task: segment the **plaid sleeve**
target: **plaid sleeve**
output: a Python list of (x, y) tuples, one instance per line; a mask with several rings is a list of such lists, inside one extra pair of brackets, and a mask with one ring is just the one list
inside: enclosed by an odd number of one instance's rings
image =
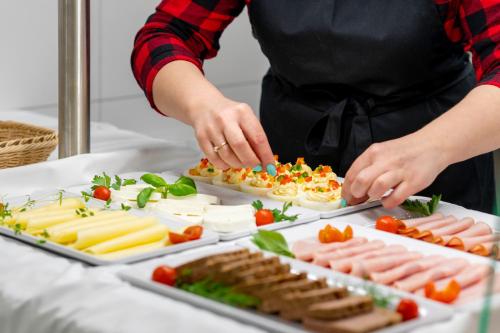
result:
[(192, 63), (202, 70), (203, 61), (216, 56), (219, 46), (219, 39), (224, 30), (243, 9), (245, 5), (246, 0), (163, 0), (156, 9), (155, 13), (150, 16), (145, 24), (136, 35), (131, 59), (132, 69), (135, 77), (140, 86), (144, 91), (152, 107), (157, 110), (153, 100), (152, 92), (153, 80), (162, 67), (175, 60), (184, 60)]
[(439, 10), (444, 20), (445, 29), (452, 42), (463, 44), (465, 50), (471, 52), (476, 75), (478, 81), (478, 85), (490, 84), (500, 87), (500, 0), (435, 0)]

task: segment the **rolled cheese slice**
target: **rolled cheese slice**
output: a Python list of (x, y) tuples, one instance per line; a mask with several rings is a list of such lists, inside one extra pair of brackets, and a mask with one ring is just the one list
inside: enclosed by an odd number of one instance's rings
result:
[(134, 216), (130, 215), (126, 216), (125, 215), (121, 216), (108, 215), (106, 216), (97, 216), (93, 217), (65, 223), (48, 228), (46, 230), (49, 235), (49, 239), (55, 242), (63, 244), (71, 243), (76, 241), (77, 233), (79, 231), (93, 228), (106, 225), (119, 223), (129, 221), (137, 220), (138, 218)]
[(303, 207), (321, 211), (329, 211), (339, 209), (341, 206), (341, 199), (336, 200), (327, 202), (323, 202), (315, 201), (308, 199), (305, 197), (299, 197), (297, 201), (299, 205)]
[(65, 213), (75, 213), (76, 209), (69, 208), (71, 209), (65, 209), (49, 211), (24, 212), (16, 214), (15, 213), (11, 219), (6, 220), (6, 223), (10, 225), (19, 224), (24, 228), (25, 228), (29, 219), (32, 218), (50, 217), (59, 215)]
[(168, 242), (162, 241), (155, 242), (142, 245), (130, 248), (123, 250), (97, 255), (100, 259), (109, 260), (116, 260), (132, 256), (150, 252), (163, 248), (169, 245)]
[(241, 183), (240, 186), (240, 187), (243, 192), (255, 195), (262, 196), (266, 196), (268, 192), (272, 190), (272, 188), (262, 187), (256, 187), (245, 183)]
[(192, 179), (196, 181), (198, 181), (211, 184), (214, 177), (215, 176), (208, 177), (192, 175), (189, 172), (189, 170), (185, 170), (183, 173), (183, 175)]
[(153, 217), (145, 217), (137, 220), (102, 226), (89, 229), (83, 230), (77, 232), (77, 241), (71, 246), (76, 249), (81, 250), (106, 241), (141, 230), (154, 225), (158, 224), (158, 220)]
[(168, 228), (162, 224), (158, 224), (139, 231), (138, 231), (116, 238), (104, 242), (93, 246), (86, 249), (85, 252), (92, 254), (102, 254), (126, 249), (138, 246), (163, 240), (168, 236)]
[[(73, 211), (74, 212), (69, 212), (46, 217), (28, 218), (26, 225), (26, 231), (29, 233), (33, 233), (35, 234), (41, 232), (45, 229), (52, 226), (66, 222), (77, 220), (80, 220), (85, 218)], [(90, 213), (96, 214), (96, 210), (89, 210), (89, 214)]]

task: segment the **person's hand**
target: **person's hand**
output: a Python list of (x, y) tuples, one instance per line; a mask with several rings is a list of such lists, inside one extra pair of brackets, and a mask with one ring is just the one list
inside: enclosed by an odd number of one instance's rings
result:
[[(221, 169), (244, 167), (253, 167), (257, 170), (263, 166), (269, 173), (275, 174), (274, 158), (266, 135), (258, 119), (250, 107), (244, 103), (240, 103), (224, 98), (220, 98), (216, 101), (211, 103), (210, 107), (200, 110), (193, 115), (191, 122), (194, 129), (199, 146), (212, 164)], [(217, 153), (213, 148), (220, 147)]]
[(446, 154), (435, 139), (422, 137), (415, 133), (402, 138), (371, 145), (366, 151), (357, 158), (346, 174), (342, 195), (349, 205), (353, 205), (371, 199), (381, 199), (389, 190), (393, 189), (392, 193), (382, 199), (384, 207), (391, 209), (399, 205), (410, 196), (428, 187), (435, 179), (448, 165)]

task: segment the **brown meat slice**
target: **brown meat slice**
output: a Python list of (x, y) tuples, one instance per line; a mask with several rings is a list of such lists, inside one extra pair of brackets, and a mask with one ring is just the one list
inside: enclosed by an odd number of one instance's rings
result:
[(230, 274), (225, 274), (219, 277), (218, 280), (227, 284), (232, 285), (240, 283), (246, 280), (253, 279), (257, 279), (262, 278), (268, 276), (282, 274), (290, 272), (290, 264), (282, 264), (278, 262), (275, 264), (265, 265), (253, 267), (243, 270), (233, 272)]
[(335, 320), (354, 316), (359, 314), (373, 311), (374, 306), (372, 297), (368, 296), (355, 295), (340, 299), (324, 302), (311, 304), (306, 310), (306, 317), (325, 320)]
[(280, 284), (268, 289), (266, 293), (262, 296), (260, 306), (259, 304), (258, 310), (267, 313), (275, 313), (280, 312), (281, 309), (285, 307), (283, 297), (292, 293), (301, 292), (305, 292), (320, 289), (327, 288), (327, 284), (325, 279), (314, 280), (306, 279), (305, 280), (293, 281), (287, 282)]
[(329, 287), (327, 288), (313, 290), (305, 292), (294, 292), (284, 296), (283, 299), (283, 306), (280, 312), (280, 316), (285, 319), (293, 321), (301, 320), (305, 314), (305, 309), (312, 304), (343, 298), (349, 296), (348, 290), (344, 287)]
[(271, 257), (266, 257), (256, 258), (248, 260), (241, 260), (220, 265), (214, 275), (214, 280), (221, 281), (225, 281), (229, 280), (240, 272), (255, 268), (261, 267), (270, 266), (280, 265), (280, 261), (278, 257), (275, 256)]
[(191, 268), (205, 266), (208, 261), (221, 259), (224, 258), (233, 258), (248, 257), (250, 254), (250, 250), (246, 249), (239, 250), (230, 252), (226, 252), (203, 257), (189, 262), (179, 266), (176, 269), (180, 271), (187, 268)]
[(304, 318), (304, 325), (306, 328), (315, 332), (324, 333), (366, 333), (370, 332), (399, 323), (402, 319), (400, 314), (390, 310), (381, 308), (375, 308), (373, 311), (348, 318), (337, 320), (323, 320), (311, 318)]
[(256, 296), (260, 298), (260, 295), (265, 295), (266, 292), (271, 288), (282, 283), (307, 279), (307, 274), (305, 273), (296, 274), (292, 273), (287, 273), (283, 274), (275, 275), (261, 278), (254, 279), (250, 279), (238, 284), (234, 285), (234, 290), (251, 295)]

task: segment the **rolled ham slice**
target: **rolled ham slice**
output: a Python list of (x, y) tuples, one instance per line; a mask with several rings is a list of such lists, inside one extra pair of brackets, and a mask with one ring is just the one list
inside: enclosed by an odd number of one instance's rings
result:
[(453, 303), (457, 305), (462, 305), (481, 298), (484, 297), (488, 287), (489, 279), (490, 278), (494, 278), (492, 289), (491, 291), (493, 294), (500, 293), (500, 273), (493, 274), (495, 275), (490, 275), (489, 278), (483, 278), (481, 281), (461, 291), (458, 299)]
[(471, 237), (488, 235), (493, 233), (491, 227), (487, 224), (483, 222), (477, 222), (472, 226), (466, 230), (465, 230), (454, 235), (448, 235), (442, 236), (442, 240), (443, 239), (442, 243), (446, 244), (447, 243), (454, 237), (462, 238), (463, 237)]
[(352, 269), (350, 274), (354, 276), (361, 277), (369, 276), (372, 272), (383, 272), (408, 262), (414, 261), (422, 258), (422, 254), (417, 252), (405, 252), (391, 255), (384, 257), (380, 257), (355, 261), (354, 261), (352, 265)]
[(322, 253), (315, 253), (313, 257), (313, 264), (319, 265), (325, 267), (327, 267), (330, 261), (349, 257), (366, 252), (377, 250), (385, 247), (385, 242), (378, 240), (374, 240), (367, 243), (346, 248), (341, 248), (332, 252)]
[(454, 236), (445, 246), (464, 251), (468, 251), (480, 244), (492, 242), (496, 242), (500, 240), (500, 234), (492, 234), (488, 235), (473, 237), (460, 237)]
[(456, 234), (468, 229), (474, 224), (474, 219), (467, 217), (446, 226), (440, 228), (428, 230), (428, 235), (421, 238), (423, 240), (428, 242), (437, 243), (442, 243), (442, 236)]
[(416, 233), (411, 234), (411, 237), (419, 239), (423, 238), (429, 235), (430, 231), (436, 229), (448, 226), (453, 224), (457, 222), (457, 219), (453, 216), (447, 216), (446, 218), (440, 219), (432, 222), (426, 223), (421, 225), (416, 228)]
[(405, 263), (398, 267), (393, 268), (384, 272), (376, 272), (370, 274), (370, 279), (375, 282), (382, 284), (389, 285), (408, 276), (430, 269), (440, 264), (446, 260), (444, 257), (435, 255), (431, 255), (433, 256), (428, 256), (415, 261)]
[(394, 287), (405, 291), (412, 292), (424, 287), (428, 282), (432, 281), (436, 281), (456, 274), (462, 270), (467, 265), (467, 261), (462, 258), (453, 258), (445, 261), (437, 266), (410, 276), (402, 280), (398, 281), (394, 283)]
[(314, 238), (310, 238), (299, 240), (293, 243), (292, 247), (292, 251), (297, 259), (307, 261), (311, 261), (315, 252), (326, 252), (333, 251), (340, 248), (348, 247), (362, 244), (367, 242), (367, 239), (362, 237), (355, 237), (347, 241), (343, 242), (338, 242), (327, 244), (320, 243), (318, 239), (315, 236)]
[(333, 270), (345, 273), (349, 273), (351, 271), (353, 262), (363, 259), (376, 258), (376, 257), (385, 256), (397, 253), (404, 253), (408, 251), (404, 246), (400, 245), (390, 245), (386, 247), (379, 250), (366, 252), (350, 257), (338, 260), (334, 260), (330, 261), (329, 265)]
[(417, 227), (418, 226), (426, 223), (435, 221), (444, 218), (444, 215), (440, 213), (436, 213), (432, 215), (427, 217), (416, 218), (404, 220), (402, 220), (403, 226), (404, 229), (408, 229)]
[(493, 251), (496, 247), (497, 249), (496, 253), (496, 257), (493, 259), (500, 260), (500, 252), (498, 248), (498, 246), (499, 246), (497, 242), (486, 242), (488, 243), (479, 244), (470, 249), (469, 252), (478, 255), (488, 257), (493, 255)]

